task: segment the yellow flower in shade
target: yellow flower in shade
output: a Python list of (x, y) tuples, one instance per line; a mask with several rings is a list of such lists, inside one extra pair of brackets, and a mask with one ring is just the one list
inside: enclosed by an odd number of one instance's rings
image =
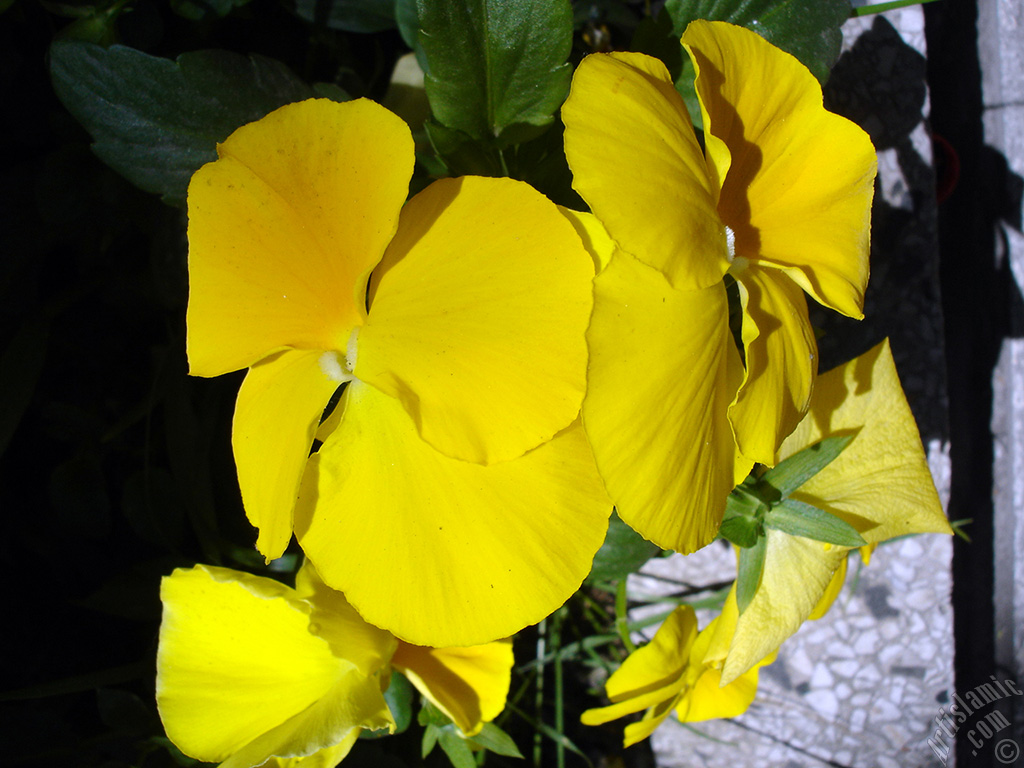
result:
[(222, 762), (223, 768), (249, 768), (263, 765), (331, 768), (348, 753), (361, 730), (394, 729), (395, 725), (383, 696), (393, 667), (405, 673), (416, 688), (446, 713), (467, 736), (477, 732), (504, 708), (513, 661), (511, 644), (504, 640), (473, 648), (437, 649), (412, 647), (362, 620), (341, 594), (324, 585), (308, 562), (298, 573), (295, 590), (273, 580), (223, 568), (203, 566), (177, 570), (162, 581), (161, 596), (164, 606), (157, 658), (157, 704), (168, 736), (182, 752), (201, 761)]
[[(818, 378), (807, 416), (784, 443), (780, 453), (784, 459), (830, 436), (856, 435), (841, 454), (789, 496), (829, 512), (855, 528), (868, 545), (859, 549), (866, 560), (877, 543), (902, 535), (922, 533), (951, 533), (930, 474), (915, 422), (899, 382), (887, 340), (860, 357)], [(723, 681), (727, 683), (743, 675), (758, 660), (777, 649), (805, 620), (822, 616), (840, 590), (850, 549), (768, 529), (761, 581), (750, 603), (741, 615), (738, 611), (735, 586), (728, 596), (707, 658), (723, 663)]]
[[(572, 226), (551, 202), (521, 181), (469, 177), (438, 181), (405, 203), (415, 155), (410, 130), (399, 118), (373, 102), (312, 100), (287, 106), (237, 131), (218, 147), (219, 159), (197, 171), (189, 187), (189, 258), (188, 353), (191, 374), (209, 377), (249, 367), (237, 400), (232, 439), (245, 511), (259, 532), (256, 546), (268, 560), (282, 554), (293, 532), (328, 584), (343, 591), (367, 620), (410, 642), (436, 646), (471, 645), (510, 635), (550, 613), (578, 587), (602, 541), (611, 509), (578, 420), (586, 377), (586, 328), (592, 306), (593, 263)], [(333, 415), (316, 434), (325, 406), (342, 383), (347, 385)], [(306, 467), (315, 435), (325, 442)]]
[[(869, 215), (876, 161), (869, 138), (856, 125), (823, 109), (821, 89), (806, 67), (752, 32), (726, 23), (695, 21), (681, 39), (697, 70), (696, 89), (702, 110), (706, 151), (702, 152), (683, 102), (660, 61), (638, 53), (594, 54), (580, 63), (563, 111), (566, 154), (577, 188), (618, 248), (596, 280), (595, 308), (588, 336), (590, 347), (589, 387), (582, 413), (600, 471), (622, 518), (656, 544), (686, 553), (705, 545), (716, 534), (729, 490), (757, 462), (774, 465), (778, 446), (805, 412), (816, 370), (816, 347), (803, 293), (849, 316), (860, 317), (868, 267)], [(742, 310), (743, 365), (728, 326), (727, 273), (737, 282)]]
[(613, 705), (584, 712), (580, 720), (587, 725), (599, 725), (624, 716), (646, 710), (642, 719), (625, 727), (624, 746), (628, 747), (646, 738), (674, 711), (681, 722), (697, 722), (711, 719), (735, 717), (747, 710), (756, 695), (759, 667), (774, 661), (774, 652), (728, 686), (720, 686), (721, 671), (705, 662), (705, 654), (718, 618), (698, 634), (694, 609), (684, 605), (677, 608), (660, 627), (651, 642), (632, 653), (606, 682), (606, 692)]

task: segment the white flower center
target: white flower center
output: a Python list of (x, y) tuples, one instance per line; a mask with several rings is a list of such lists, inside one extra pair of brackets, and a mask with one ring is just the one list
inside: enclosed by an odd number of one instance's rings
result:
[(357, 326), (352, 332), (349, 338), (344, 356), (338, 351), (333, 350), (322, 353), (318, 361), (322, 372), (330, 379), (339, 383), (352, 381), (356, 378), (353, 373), (357, 359), (357, 341), (359, 329)]

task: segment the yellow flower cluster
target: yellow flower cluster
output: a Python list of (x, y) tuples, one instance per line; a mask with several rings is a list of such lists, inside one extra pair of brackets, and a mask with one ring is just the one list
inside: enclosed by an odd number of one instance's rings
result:
[[(512, 659), (507, 637), (552, 613), (580, 586), (604, 537), (612, 506), (640, 534), (664, 548), (690, 553), (716, 537), (729, 494), (756, 464), (769, 466), (830, 435), (858, 430), (847, 451), (799, 489), (800, 498), (848, 522), (871, 544), (905, 533), (947, 530), (886, 345), (821, 378), (804, 294), (848, 316), (862, 316), (875, 153), (861, 129), (824, 109), (819, 85), (803, 66), (753, 33), (724, 23), (693, 22), (681, 40), (696, 69), (704, 148), (663, 64), (639, 53), (595, 54), (579, 65), (563, 112), (566, 157), (590, 214), (562, 210), (522, 181), (472, 177), (439, 180), (406, 201), (415, 158), (410, 130), (398, 117), (370, 101), (309, 101), (287, 106), (232, 134), (189, 185), (188, 358), (194, 376), (248, 369), (237, 399), (232, 439), (243, 502), (266, 560), (281, 556), (294, 533), (308, 560), (294, 590), (272, 581), (213, 567), (176, 572), (164, 581), (157, 698), (170, 737), (187, 755), (232, 766), (334, 764), (362, 730), (394, 727), (382, 695), (391, 669), (400, 670), (468, 736), (503, 709)], [(733, 716), (750, 706), (759, 667), (835, 591), (848, 549), (770, 530), (761, 584), (741, 614), (733, 591), (720, 617), (698, 634), (694, 611), (683, 606), (607, 683), (612, 706), (583, 715), (590, 724), (645, 710), (644, 719), (626, 728), (627, 744), (646, 737), (673, 709), (682, 721)], [(743, 312), (739, 339), (730, 331), (728, 289), (735, 284)]]

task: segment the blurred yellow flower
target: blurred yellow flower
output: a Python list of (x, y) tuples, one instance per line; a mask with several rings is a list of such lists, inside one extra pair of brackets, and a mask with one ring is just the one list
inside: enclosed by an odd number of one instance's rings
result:
[(437, 649), (408, 646), (385, 631), (365, 623), (340, 593), (326, 587), (308, 562), (298, 574), (295, 590), (273, 580), (223, 568), (204, 566), (178, 570), (162, 580), (161, 596), (164, 606), (157, 658), (157, 704), (168, 736), (187, 756), (231, 768), (249, 768), (262, 765), (330, 768), (345, 756), (362, 730), (394, 729), (395, 725), (382, 693), (387, 687), (392, 669), (400, 670), (467, 735), (475, 734), (504, 708), (513, 661), (511, 644), (503, 640), (475, 648)]
[(681, 722), (697, 722), (711, 719), (735, 717), (747, 710), (756, 695), (759, 667), (774, 661), (774, 652), (729, 685), (721, 686), (721, 671), (705, 661), (705, 655), (718, 618), (698, 634), (696, 617), (691, 607), (684, 605), (674, 610), (658, 630), (651, 642), (632, 653), (606, 682), (606, 692), (613, 705), (584, 712), (580, 720), (587, 725), (598, 725), (627, 715), (646, 710), (642, 720), (625, 726), (624, 746), (628, 747), (646, 738), (674, 711)]
[[(782, 446), (781, 455), (784, 459), (830, 436), (855, 435), (844, 451), (789, 496), (832, 514), (855, 528), (868, 545), (859, 549), (865, 558), (878, 543), (902, 535), (922, 533), (951, 533), (929, 470), (915, 422), (900, 384), (887, 340), (860, 357), (819, 377), (805, 418)], [(768, 528), (761, 581), (748, 607), (739, 615), (735, 586), (727, 598), (707, 658), (723, 664), (722, 682), (728, 683), (743, 675), (756, 661), (773, 652), (809, 618), (821, 617), (839, 592), (850, 547), (832, 545)]]
[[(594, 54), (579, 65), (562, 116), (566, 126), (565, 149), (576, 187), (618, 247), (596, 280), (595, 308), (588, 336), (590, 347), (589, 387), (582, 411), (601, 474), (622, 518), (656, 544), (686, 553), (705, 545), (716, 534), (729, 490), (757, 463), (775, 464), (777, 448), (805, 411), (816, 371), (816, 347), (803, 293), (849, 316), (860, 317), (868, 267), (869, 218), (876, 161), (869, 138), (856, 125), (823, 109), (821, 87), (805, 67), (752, 32), (726, 23), (695, 21), (681, 39), (697, 70), (696, 89), (703, 115), (705, 152), (696, 138), (689, 115), (663, 64), (639, 53)], [(742, 310), (742, 362), (728, 324), (727, 273), (737, 282)]]
[[(191, 374), (209, 377), (249, 367), (237, 400), (232, 439), (242, 496), (249, 519), (259, 530), (257, 547), (268, 560), (283, 553), (293, 531), (327, 583), (345, 593), (366, 619), (410, 642), (438, 646), (475, 644), (510, 635), (549, 614), (580, 585), (602, 540), (611, 509), (577, 418), (587, 375), (585, 331), (592, 306), (593, 263), (571, 225), (552, 203), (521, 181), (470, 177), (440, 180), (405, 203), (414, 160), (411, 132), (398, 117), (366, 99), (346, 103), (312, 100), (287, 106), (233, 133), (218, 149), (219, 159), (197, 171), (189, 187), (189, 259), (188, 352)], [(342, 384), (347, 385), (332, 417), (316, 433), (326, 404)], [(315, 435), (325, 442), (307, 465)]]

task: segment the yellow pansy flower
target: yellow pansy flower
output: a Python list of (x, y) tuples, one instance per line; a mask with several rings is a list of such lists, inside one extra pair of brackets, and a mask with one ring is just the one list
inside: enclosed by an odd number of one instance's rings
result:
[[(779, 454), (785, 459), (830, 436), (856, 435), (841, 453), (789, 497), (829, 512), (855, 528), (868, 545), (860, 548), (862, 555), (881, 542), (902, 535), (922, 533), (951, 533), (929, 470), (915, 422), (900, 385), (887, 340), (860, 357), (819, 377), (805, 418), (784, 443)], [(768, 528), (761, 582), (745, 610), (739, 615), (735, 586), (728, 596), (707, 658), (723, 663), (723, 683), (736, 679), (767, 654), (775, 651), (805, 620), (822, 616), (840, 590), (850, 547), (832, 545)]]
[(675, 609), (658, 630), (651, 642), (632, 653), (606, 682), (606, 692), (613, 705), (584, 712), (580, 720), (587, 725), (598, 725), (631, 714), (646, 710), (642, 720), (625, 726), (624, 746), (628, 747), (646, 738), (674, 711), (681, 722), (697, 722), (711, 719), (735, 717), (747, 710), (756, 695), (759, 667), (774, 661), (774, 653), (729, 685), (720, 686), (721, 671), (704, 660), (718, 618), (698, 634), (695, 613), (691, 607), (683, 605)]
[[(436, 646), (476, 644), (510, 635), (550, 613), (580, 585), (602, 540), (611, 509), (577, 418), (587, 375), (585, 331), (591, 310), (593, 263), (572, 226), (551, 202), (521, 181), (470, 177), (437, 181), (405, 203), (415, 155), (408, 126), (375, 102), (312, 100), (286, 106), (238, 130), (218, 147), (219, 159), (196, 172), (188, 189), (190, 294), (187, 345), (191, 374), (209, 377), (249, 367), (237, 399), (232, 440), (245, 511), (259, 532), (256, 546), (268, 560), (282, 554), (293, 531), (327, 583), (345, 593), (365, 619), (410, 642)], [(342, 384), (347, 385), (332, 418), (316, 433), (326, 404)], [(306, 468), (315, 435), (325, 442)]]
[(367, 624), (339, 593), (324, 585), (308, 561), (298, 573), (295, 590), (276, 581), (224, 568), (205, 566), (176, 570), (162, 581), (161, 596), (164, 606), (157, 658), (157, 705), (168, 736), (182, 752), (201, 761), (220, 762), (224, 768), (249, 768), (262, 765), (330, 768), (343, 758), (362, 730), (394, 729), (395, 725), (382, 693), (394, 668), (400, 670), (467, 735), (472, 735), (502, 711), (508, 691), (513, 660), (511, 642), (500, 641), (473, 648), (438, 649), (410, 647), (385, 631)]
[[(623, 519), (660, 546), (688, 553), (709, 542), (717, 530), (727, 494), (755, 463), (775, 464), (777, 448), (805, 411), (816, 369), (816, 347), (803, 292), (845, 314), (860, 318), (868, 267), (869, 215), (876, 161), (868, 136), (852, 123), (823, 109), (820, 85), (802, 64), (750, 31), (721, 22), (694, 21), (681, 39), (697, 70), (696, 91), (702, 108), (705, 151), (701, 149), (683, 102), (662, 62), (639, 53), (593, 54), (580, 63), (563, 111), (566, 154), (577, 188), (618, 248), (596, 280), (595, 308), (588, 336), (590, 347), (589, 387), (582, 414), (601, 472)], [(743, 364), (728, 326), (727, 273), (737, 282), (742, 309)]]

